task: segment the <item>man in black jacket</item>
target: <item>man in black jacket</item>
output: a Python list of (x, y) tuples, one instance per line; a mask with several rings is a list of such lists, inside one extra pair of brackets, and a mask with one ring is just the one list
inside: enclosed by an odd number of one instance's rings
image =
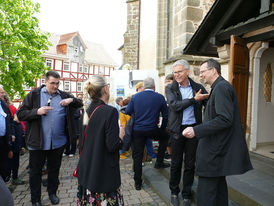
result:
[(168, 124), (168, 129), (170, 133), (171, 141), (171, 148), (172, 152), (171, 157), (171, 165), (169, 186), (171, 191), (171, 203), (176, 206), (179, 205), (178, 195), (180, 191), (179, 185), (181, 177), (182, 162), (184, 161), (183, 187), (182, 192), (184, 206), (191, 206), (191, 188), (194, 180), (195, 162), (196, 152), (198, 141), (196, 138), (192, 139), (188, 139), (182, 135), (182, 131), (187, 127), (196, 125), (202, 123), (202, 108), (205, 106), (208, 96), (207, 92), (203, 86), (195, 82), (188, 77), (190, 72), (190, 64), (184, 59), (176, 61), (173, 65), (173, 72), (175, 81), (173, 83), (166, 86), (166, 96), (169, 107)]
[(30, 169), (30, 178), (31, 200), (34, 206), (41, 206), (41, 178), (42, 168), (47, 158), (48, 178), (48, 183), (47, 190), (52, 204), (59, 204), (59, 198), (55, 195), (58, 188), (58, 181), (59, 171), (61, 164), (62, 156), (66, 142), (69, 141), (76, 137), (75, 131), (74, 118), (73, 116), (76, 109), (83, 106), (82, 101), (65, 92), (58, 90), (60, 79), (60, 75), (55, 71), (49, 71), (46, 75), (45, 84), (47, 84), (35, 89), (28, 94), (24, 100), (17, 114), (20, 121), (27, 121), (29, 125), (29, 133), (27, 138), (27, 142), (30, 153), (29, 163)]
[(13, 155), (11, 141), (11, 136), (14, 135), (13, 121), (11, 113), (8, 106), (4, 101), (3, 99), (6, 94), (2, 87), (0, 85), (0, 174), (5, 182), (9, 181), (9, 179), (8, 158), (12, 158)]
[(247, 147), (246, 142), (241, 125), (240, 113), (238, 103), (238, 99), (234, 89), (221, 75), (221, 67), (219, 63), (213, 59), (209, 59), (201, 64), (200, 71), (200, 78), (207, 84), (211, 85), (211, 93), (205, 110), (204, 121), (202, 124), (192, 127), (188, 127), (183, 131), (183, 135), (191, 139), (195, 136), (199, 141), (197, 150), (196, 167), (196, 173), (199, 177), (198, 186), (198, 194), (197, 198), (198, 206), (228, 206), (228, 193), (226, 180), (226, 176), (230, 175), (243, 174), (252, 168)]

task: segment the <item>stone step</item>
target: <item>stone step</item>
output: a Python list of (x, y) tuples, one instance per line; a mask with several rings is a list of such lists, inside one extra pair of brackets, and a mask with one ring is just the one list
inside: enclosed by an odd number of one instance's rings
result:
[[(274, 161), (271, 159), (251, 153), (250, 155), (254, 170), (248, 172), (242, 175), (227, 176), (227, 180), (229, 193), (229, 206), (274, 206)], [(170, 174), (170, 168), (162, 169), (154, 169), (154, 164), (146, 164), (143, 168), (143, 176), (146, 182), (151, 185), (158, 194), (163, 198), (167, 205), (171, 204), (170, 203), (170, 192), (168, 183)], [(194, 203), (196, 204), (197, 181), (198, 181), (196, 176), (193, 185)]]
[[(150, 185), (157, 194), (163, 199), (166, 204), (167, 205), (171, 205), (170, 203), (170, 199), (169, 180), (169, 168), (163, 169), (156, 169), (152, 166), (155, 164), (146, 164), (143, 168), (143, 177), (146, 183)], [(193, 201), (192, 206), (196, 206), (197, 204), (196, 200), (197, 190), (197, 184), (198, 182), (196, 177), (194, 181), (192, 189), (193, 193), (193, 197), (194, 203)], [(239, 206), (239, 205), (230, 200), (229, 201), (229, 206)], [(181, 206), (183, 200), (181, 195), (179, 195), (180, 204)], [(182, 188), (182, 185), (180, 185), (180, 188)]]

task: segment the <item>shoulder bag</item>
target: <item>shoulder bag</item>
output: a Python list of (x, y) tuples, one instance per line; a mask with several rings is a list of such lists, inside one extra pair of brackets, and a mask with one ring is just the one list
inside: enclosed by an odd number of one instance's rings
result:
[[(79, 159), (80, 159), (82, 151), (85, 138), (86, 134), (86, 132), (88, 125), (89, 124), (87, 124), (84, 131), (82, 142), (80, 149)], [(89, 123), (90, 120), (93, 115), (97, 109), (104, 105), (105, 104), (100, 104), (102, 105), (97, 106), (92, 113), (89, 118), (88, 123)], [(78, 177), (78, 168), (77, 166), (72, 175), (72, 176), (77, 177)]]

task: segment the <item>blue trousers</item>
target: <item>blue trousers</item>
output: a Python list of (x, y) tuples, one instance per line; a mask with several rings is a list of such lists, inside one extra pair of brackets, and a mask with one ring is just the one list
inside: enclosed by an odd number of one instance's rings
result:
[(156, 154), (155, 154), (153, 146), (152, 139), (148, 138), (146, 141), (146, 146), (147, 152), (149, 156), (151, 159), (156, 158)]

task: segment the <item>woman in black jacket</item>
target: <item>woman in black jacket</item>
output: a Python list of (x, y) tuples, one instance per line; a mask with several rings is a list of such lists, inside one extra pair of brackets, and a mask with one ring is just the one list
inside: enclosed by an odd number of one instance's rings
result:
[[(121, 181), (119, 163), (119, 150), (122, 145), (122, 141), (119, 137), (123, 137), (124, 133), (124, 129), (121, 129), (119, 135), (118, 112), (114, 107), (107, 105), (109, 98), (109, 84), (107, 84), (102, 76), (95, 76), (88, 80), (85, 85), (85, 91), (91, 99), (91, 102), (85, 112), (87, 113), (88, 119), (86, 131), (80, 149), (81, 150), (80, 159), (78, 165), (78, 179), (79, 185), (77, 197), (78, 197), (77, 205), (109, 205), (113, 206), (124, 205), (123, 198), (120, 189)], [(86, 120), (84, 116), (84, 125)]]

